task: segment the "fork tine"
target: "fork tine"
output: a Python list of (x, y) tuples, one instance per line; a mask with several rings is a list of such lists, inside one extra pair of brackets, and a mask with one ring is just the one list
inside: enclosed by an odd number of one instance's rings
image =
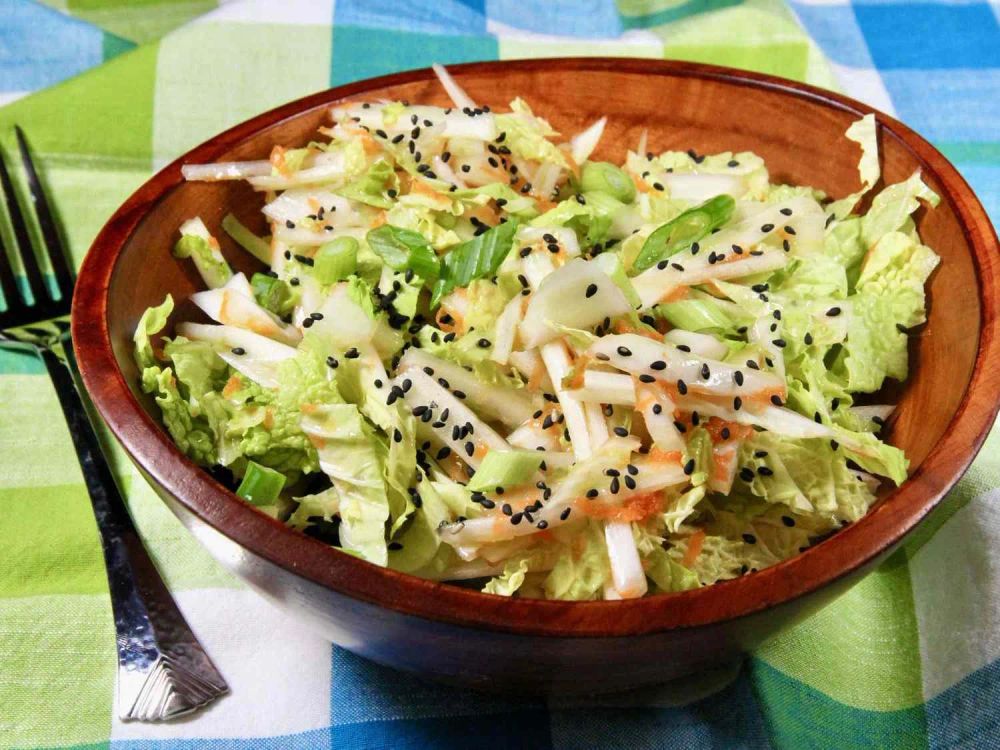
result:
[(63, 300), (67, 301), (71, 298), (73, 289), (73, 275), (68, 254), (61, 240), (51, 209), (32, 159), (24, 133), (19, 126), (15, 125), (15, 131), (20, 153), (36, 214), (41, 230), (44, 245), (57, 282), (57, 286)]
[(23, 304), (17, 285), (16, 280), (8, 253), (0, 236), (0, 289), (3, 295), (7, 312), (19, 309)]
[(3, 191), (13, 230), (16, 246), (15, 250), (20, 250), (20, 255), (32, 296), (36, 306), (45, 305), (50, 299), (35, 255), (21, 210), (14, 192), (13, 186), (3, 153), (0, 148), (0, 187)]

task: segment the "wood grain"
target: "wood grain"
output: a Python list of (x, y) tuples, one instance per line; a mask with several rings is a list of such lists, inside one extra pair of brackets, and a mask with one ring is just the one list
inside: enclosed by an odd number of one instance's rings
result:
[[(901, 488), (885, 492), (870, 515), (795, 558), (745, 578), (694, 591), (625, 602), (571, 603), (508, 599), (426, 581), (373, 566), (303, 536), (246, 505), (181, 455), (157, 423), (155, 408), (138, 390), (130, 336), (142, 311), (170, 292), (181, 301), (201, 286), (190, 264), (176, 262), (169, 253), (179, 223), (197, 213), (212, 227), (230, 210), (251, 227), (262, 228), (261, 197), (240, 183), (183, 183), (179, 164), (266, 157), (273, 144), (305, 144), (323, 122), (332, 102), (385, 97), (442, 105), (448, 102), (428, 69), (350, 84), (285, 105), (219, 135), (167, 167), (139, 189), (108, 222), (91, 249), (79, 277), (73, 313), (73, 335), (83, 377), (101, 414), (161, 495), (217, 556), (266, 594), (313, 621), (333, 639), (373, 659), (444, 679), (481, 686), (571, 690), (624, 687), (663, 679), (732, 655), (821, 606), (896, 546), (960, 477), (984, 439), (998, 406), (998, 307), (999, 295), (997, 239), (984, 210), (964, 180), (939, 152), (902, 124), (877, 112), (885, 182), (902, 181), (917, 169), (943, 198), (940, 207), (917, 214), (921, 236), (944, 260), (930, 282), (930, 321), (912, 335), (913, 376), (884, 394), (899, 400), (890, 439), (912, 459), (911, 477)], [(849, 124), (872, 109), (845, 97), (776, 78), (702, 65), (640, 60), (587, 58), (467, 64), (451, 71), (477, 102), (502, 109), (513, 96), (521, 96), (568, 135), (606, 114), (610, 120), (597, 157), (619, 161), (647, 130), (650, 150), (693, 148), (700, 153), (751, 150), (765, 158), (774, 180), (815, 185), (837, 197), (857, 189), (858, 148), (842, 137)], [(225, 256), (240, 270), (252, 270), (252, 260), (221, 236)], [(603, 659), (613, 659), (628, 668), (595, 684)], [(190, 304), (181, 304), (176, 319), (197, 317)], [(422, 646), (401, 651), (397, 637)], [(540, 643), (552, 651), (539, 657)]]

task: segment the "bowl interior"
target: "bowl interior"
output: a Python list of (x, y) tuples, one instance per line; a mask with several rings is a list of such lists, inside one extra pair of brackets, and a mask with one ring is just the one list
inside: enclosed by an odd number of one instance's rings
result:
[[(619, 162), (646, 131), (649, 150), (692, 149), (700, 153), (752, 150), (764, 158), (774, 181), (817, 186), (837, 198), (858, 188), (858, 147), (844, 138), (844, 132), (859, 113), (821, 100), (790, 96), (778, 88), (763, 88), (740, 81), (680, 74), (651, 76), (637, 70), (511, 69), (485, 67), (461, 73), (460, 82), (478, 103), (500, 108), (519, 95), (560, 132), (571, 135), (603, 115), (609, 123), (595, 157)], [(900, 403), (891, 423), (891, 442), (906, 451), (914, 471), (944, 434), (968, 386), (977, 353), (981, 311), (969, 240), (948, 197), (935, 210), (918, 212), (917, 222), (922, 239), (943, 258), (931, 281), (928, 323), (911, 336), (911, 376), (904, 386), (893, 383), (881, 396)], [(138, 375), (132, 356), (132, 333), (142, 312), (169, 292), (180, 302), (202, 287), (192, 265), (170, 256), (179, 223), (196, 214), (215, 229), (229, 211), (255, 230), (263, 230), (262, 197), (243, 183), (182, 183), (154, 204), (124, 245), (113, 274), (108, 296), (108, 322), (115, 356), (127, 382), (150, 414), (159, 417), (154, 403), (137, 389)], [(254, 133), (242, 141), (211, 153), (210, 160), (265, 159), (274, 144), (305, 145), (328, 119), (327, 105), (319, 105)], [(897, 182), (921, 168), (932, 188), (942, 193), (936, 177), (896, 133), (880, 126), (880, 144), (884, 183)], [(353, 99), (401, 99), (447, 106), (449, 102), (435, 80), (419, 80), (369, 90)], [(257, 263), (219, 230), (224, 255), (238, 270), (254, 271)], [(201, 314), (188, 302), (176, 309), (174, 319), (201, 319)]]

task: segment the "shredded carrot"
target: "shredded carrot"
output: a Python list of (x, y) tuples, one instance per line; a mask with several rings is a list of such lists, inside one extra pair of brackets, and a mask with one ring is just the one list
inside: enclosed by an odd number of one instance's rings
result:
[(660, 300), (661, 303), (666, 303), (673, 302), (685, 299), (689, 296), (690, 290), (688, 286), (681, 285), (673, 288), (666, 293)]
[(570, 383), (570, 387), (573, 389), (578, 389), (583, 387), (584, 383), (585, 371), (590, 362), (591, 356), (586, 354), (579, 356), (574, 364), (574, 375)]
[(545, 368), (540, 366), (535, 368), (528, 379), (528, 383), (525, 387), (530, 391), (536, 391), (542, 387), (542, 381), (545, 377)]
[(787, 393), (785, 386), (778, 387), (760, 390), (748, 395), (744, 400), (752, 404), (761, 405), (767, 405), (771, 403), (772, 396), (777, 396), (783, 401), (786, 399)]
[(318, 213), (322, 207), (320, 201), (316, 198), (310, 195), (307, 202), (314, 213)]
[(498, 219), (496, 212), (488, 204), (480, 206), (474, 205), (466, 209), (465, 214), (467, 218), (474, 218), (486, 224), (491, 225), (495, 224)]
[(615, 333), (622, 334), (629, 333), (634, 334), (648, 338), (658, 342), (662, 342), (662, 336), (656, 332), (644, 327), (642, 328), (635, 328), (625, 320), (619, 319), (614, 323), (613, 328)]
[(647, 193), (652, 192), (652, 188), (643, 180), (639, 176), (630, 173), (629, 175), (631, 178), (636, 188), (640, 192)]
[(686, 551), (682, 560), (682, 564), (686, 567), (690, 567), (694, 564), (701, 552), (706, 534), (703, 529), (699, 529), (690, 537)]
[(722, 429), (729, 429), (729, 440), (741, 440), (749, 437), (755, 432), (751, 426), (728, 421), (713, 416), (706, 421), (702, 421), (702, 425), (709, 434), (713, 443), (721, 443), (727, 441), (722, 435)]
[(274, 423), (274, 413), (272, 408), (266, 408), (264, 418), (262, 422), (263, 427), (269, 430), (273, 427)]
[(318, 407), (314, 404), (309, 403), (305, 403), (300, 406), (300, 411), (304, 414), (309, 415), (313, 414), (317, 411)]
[(229, 398), (233, 396), (241, 387), (241, 381), (239, 377), (234, 374), (227, 381), (223, 389), (222, 393), (224, 397)]
[(662, 511), (664, 500), (662, 492), (652, 492), (628, 497), (620, 506), (610, 505), (602, 502), (584, 501), (578, 503), (578, 507), (584, 514), (596, 518), (628, 522), (642, 520)]
[(728, 482), (732, 472), (733, 464), (736, 459), (736, 451), (729, 450), (725, 452), (713, 451), (713, 467), (711, 479), (716, 482), (724, 483)]
[(665, 451), (657, 447), (653, 446), (647, 455), (647, 461), (651, 463), (680, 463), (682, 456), (681, 451)]
[(387, 215), (385, 210), (381, 210), (375, 217), (372, 223), (372, 228), (376, 228), (381, 226), (387, 223)]
[(309, 435), (310, 441), (314, 447), (318, 450), (322, 450), (326, 445), (325, 439), (319, 436), (313, 435)]
[(291, 171), (288, 167), (285, 156), (286, 149), (279, 145), (275, 145), (270, 153), (269, 160), (271, 164), (283, 177), (291, 177)]

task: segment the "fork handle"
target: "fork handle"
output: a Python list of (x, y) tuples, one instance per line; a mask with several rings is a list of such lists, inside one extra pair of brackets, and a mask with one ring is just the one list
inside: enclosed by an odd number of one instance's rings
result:
[(66, 342), (66, 362), (48, 348), (40, 348), (40, 355), (54, 384), (75, 447), (92, 505), (102, 543), (117, 638), (118, 660), (117, 701), (119, 717), (124, 720), (159, 721), (191, 712), (228, 692), (228, 686), (192, 632), (141, 542), (105, 456), (74, 377), (76, 367), (70, 345)]

